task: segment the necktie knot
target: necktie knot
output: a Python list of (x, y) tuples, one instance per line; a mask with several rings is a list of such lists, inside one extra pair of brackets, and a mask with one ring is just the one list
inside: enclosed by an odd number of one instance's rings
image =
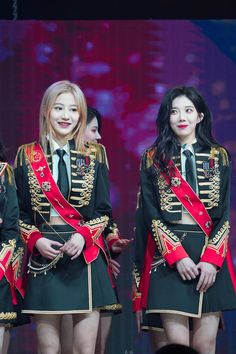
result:
[(64, 149), (56, 149), (56, 153), (57, 153), (60, 159), (62, 159), (66, 152)]
[(189, 158), (193, 155), (191, 151), (187, 149), (183, 151), (183, 152), (187, 159), (188, 158)]

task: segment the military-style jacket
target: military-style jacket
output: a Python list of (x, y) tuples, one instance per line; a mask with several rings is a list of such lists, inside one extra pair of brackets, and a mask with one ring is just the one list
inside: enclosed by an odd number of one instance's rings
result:
[(4, 275), (13, 289), (14, 288), (18, 279), (23, 255), (23, 248), (20, 240), (18, 224), (19, 214), (19, 210), (16, 191), (14, 176), (12, 169), (6, 162), (0, 162), (0, 281)]
[[(141, 296), (140, 289), (140, 278), (145, 268), (146, 258), (150, 256), (150, 252), (153, 252), (153, 247), (157, 247), (164, 260), (171, 266), (177, 261), (188, 256), (179, 239), (175, 234), (168, 229), (168, 223), (182, 219), (183, 208), (181, 203), (173, 192), (163, 176), (157, 170), (154, 165), (153, 157), (155, 153), (155, 148), (150, 148), (145, 151), (142, 157), (140, 172), (140, 190), (138, 194), (138, 201), (135, 219), (135, 256), (133, 276), (134, 276), (133, 293), (133, 304), (134, 310), (139, 309)], [(226, 150), (221, 147), (210, 148), (201, 146), (198, 142), (193, 145), (195, 155), (198, 190), (199, 197), (207, 210), (213, 222), (213, 229), (200, 261), (210, 262), (220, 268), (221, 267), (226, 255), (229, 232), (230, 190), (230, 182), (231, 168), (229, 159)], [(181, 173), (181, 156), (179, 151), (172, 159)]]
[[(103, 145), (99, 144), (89, 144), (83, 152), (80, 153), (75, 149), (74, 140), (69, 141), (70, 147), (71, 185), (68, 201), (83, 217), (85, 224), (81, 228), (80, 233), (86, 232), (91, 227), (95, 225), (102, 226), (103, 233), (107, 238), (109, 246), (119, 237), (117, 228), (112, 219), (112, 212), (109, 194), (108, 169), (105, 149)], [(45, 196), (37, 180), (29, 162), (28, 156), (26, 154), (26, 148), (31, 148), (33, 157), (33, 147), (35, 143), (26, 145), (22, 145), (18, 150), (15, 161), (15, 175), (20, 211), (20, 222), (19, 222), (21, 234), (29, 249), (32, 253), (36, 241), (43, 235), (39, 232), (39, 227), (42, 223), (50, 221), (50, 213), (51, 205)], [(52, 157), (49, 147), (46, 156), (47, 162), (52, 172)]]
[[(210, 216), (213, 222), (213, 230), (208, 240), (208, 244), (201, 257), (201, 261), (209, 262), (221, 267), (225, 257), (226, 253), (229, 230), (230, 188), (230, 164), (226, 150), (221, 147), (210, 148), (201, 146), (198, 142), (193, 145), (195, 154), (197, 177), (199, 196)], [(183, 210), (182, 205), (173, 192), (163, 176), (157, 172), (153, 162), (154, 149), (149, 149), (143, 153), (140, 173), (141, 177), (141, 202), (145, 223), (155, 242), (158, 249), (169, 265), (173, 265), (177, 261), (187, 256), (186, 252), (182, 246), (180, 241), (176, 235), (168, 230), (168, 222), (172, 222), (181, 219)], [(181, 173), (180, 152), (171, 158)], [(140, 227), (136, 224), (136, 228)]]

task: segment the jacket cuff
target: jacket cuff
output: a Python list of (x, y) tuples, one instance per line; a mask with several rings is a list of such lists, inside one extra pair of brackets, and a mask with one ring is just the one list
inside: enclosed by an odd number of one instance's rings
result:
[(84, 237), (85, 241), (85, 248), (89, 248), (90, 247), (94, 244), (93, 239), (93, 235), (92, 231), (89, 227), (84, 225), (85, 226), (79, 226), (76, 231), (82, 235)]
[(175, 249), (172, 249), (172, 251), (168, 251), (163, 257), (167, 262), (170, 266), (172, 266), (178, 261), (184, 258), (190, 257), (189, 256), (182, 246), (180, 246)]
[(225, 258), (223, 254), (219, 254), (213, 249), (207, 247), (204, 252), (200, 260), (201, 262), (205, 262), (213, 264), (220, 268), (221, 268)]
[(43, 237), (41, 233), (39, 231), (35, 231), (33, 232), (32, 232), (28, 240), (27, 245), (30, 252), (33, 253), (34, 251), (35, 244), (37, 241), (39, 239)]
[(109, 249), (110, 250), (113, 244), (119, 240), (120, 238), (117, 233), (116, 235), (115, 235), (111, 233), (112, 234), (108, 234), (108, 236), (106, 238), (106, 242)]

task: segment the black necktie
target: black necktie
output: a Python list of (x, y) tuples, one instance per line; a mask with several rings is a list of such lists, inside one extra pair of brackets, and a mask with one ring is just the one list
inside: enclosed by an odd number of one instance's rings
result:
[(186, 180), (194, 191), (196, 191), (196, 181), (194, 171), (193, 161), (191, 155), (192, 157), (192, 152), (189, 150), (184, 150), (183, 153), (184, 153), (186, 157), (185, 168), (186, 176)]
[(69, 187), (67, 170), (65, 162), (63, 158), (64, 154), (66, 153), (65, 150), (61, 149), (57, 149), (56, 152), (57, 153), (59, 157), (58, 168), (58, 180), (57, 184), (63, 196), (67, 199), (69, 192)]

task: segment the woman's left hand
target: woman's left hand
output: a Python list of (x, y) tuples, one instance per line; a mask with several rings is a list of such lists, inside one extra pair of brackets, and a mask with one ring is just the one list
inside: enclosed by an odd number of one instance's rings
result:
[(68, 256), (72, 256), (71, 259), (72, 260), (76, 259), (80, 255), (83, 250), (84, 244), (85, 244), (85, 240), (83, 236), (82, 235), (78, 233), (74, 233), (71, 237), (60, 249), (61, 251), (66, 253)]
[(196, 290), (200, 292), (206, 292), (214, 283), (216, 279), (217, 271), (217, 267), (213, 264), (205, 262), (199, 262), (197, 265), (198, 270), (200, 271), (200, 275), (199, 280), (197, 285)]
[(115, 253), (119, 253), (123, 251), (129, 244), (130, 243), (133, 241), (133, 237), (132, 239), (119, 239), (115, 242), (113, 244), (111, 247), (111, 250)]

